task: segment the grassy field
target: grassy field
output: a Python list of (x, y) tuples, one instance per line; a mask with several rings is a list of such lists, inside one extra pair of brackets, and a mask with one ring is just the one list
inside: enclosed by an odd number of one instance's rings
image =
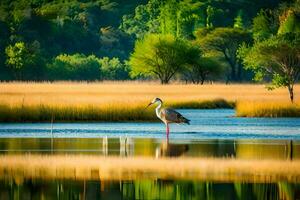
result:
[[(264, 85), (236, 84), (224, 85), (226, 84), (193, 85), (179, 84), (163, 85), (153, 82), (115, 82), (93, 83), (68, 82), (48, 83), (32, 83), (0, 83), (0, 121), (10, 122), (27, 121), (51, 121), (51, 119), (58, 121), (146, 121), (155, 120), (154, 107), (145, 110), (146, 105), (155, 97), (159, 97), (166, 102), (166, 106), (177, 108), (233, 108), (238, 101), (243, 103), (238, 103), (237, 110), (238, 116), (260, 116), (258, 111), (253, 111), (254, 107), (259, 110), (264, 106), (272, 112), (270, 116), (283, 116), (287, 114), (299, 115), (299, 107), (295, 106), (290, 106), (287, 90), (283, 88), (271, 91), (266, 90)], [(271, 105), (287, 105), (291, 112), (286, 112), (280, 115), (273, 112), (279, 112), (275, 109), (269, 109)], [(300, 89), (300, 85), (295, 86), (296, 102)], [(253, 106), (258, 102), (262, 107)], [(279, 107), (280, 112), (283, 108)]]

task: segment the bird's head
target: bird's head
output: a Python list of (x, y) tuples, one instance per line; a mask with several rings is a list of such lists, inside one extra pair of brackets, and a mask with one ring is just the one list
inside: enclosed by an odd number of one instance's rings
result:
[(152, 106), (150, 105), (158, 103), (162, 104), (162, 100), (161, 99), (156, 97), (157, 98), (155, 98), (149, 103), (147, 107)]

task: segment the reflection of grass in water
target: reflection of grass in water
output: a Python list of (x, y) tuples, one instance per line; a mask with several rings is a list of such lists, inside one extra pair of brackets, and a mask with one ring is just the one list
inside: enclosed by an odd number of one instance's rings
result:
[(300, 161), (253, 160), (218, 159), (196, 158), (182, 158), (178, 159), (172, 158), (162, 158), (158, 159), (141, 157), (132, 157), (128, 158), (73, 155), (49, 155), (45, 156), (37, 155), (4, 155), (0, 157), (0, 177), (4, 178), (10, 176), (23, 179), (27, 177), (51, 179), (62, 178), (78, 179), (83, 180), (87, 179), (100, 180), (133, 180), (145, 178), (186, 179), (220, 181), (241, 181), (260, 182), (288, 181), (293, 182), (297, 181), (300, 174)]
[(293, 103), (295, 104), (284, 102), (260, 102), (256, 101), (254, 102), (238, 102), (236, 108), (236, 112), (237, 116), (244, 117), (300, 117), (300, 108), (299, 104)]

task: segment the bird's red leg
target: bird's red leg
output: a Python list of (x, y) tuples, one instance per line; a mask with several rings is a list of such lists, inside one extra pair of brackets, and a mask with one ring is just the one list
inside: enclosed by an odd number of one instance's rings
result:
[(167, 122), (166, 127), (167, 141), (169, 138), (169, 124)]

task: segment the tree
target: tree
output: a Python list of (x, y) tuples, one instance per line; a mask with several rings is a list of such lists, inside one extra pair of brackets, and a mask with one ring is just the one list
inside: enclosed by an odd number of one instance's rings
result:
[(131, 74), (133, 77), (144, 76), (152, 76), (159, 78), (162, 84), (168, 84), (171, 78), (178, 72), (182, 69), (184, 65), (188, 63), (188, 60), (190, 56), (194, 51), (192, 46), (186, 41), (177, 38), (171, 35), (150, 34), (145, 36), (144, 39), (137, 41), (135, 46), (134, 51), (130, 58), (129, 62), (132, 68)]
[[(296, 32), (300, 33), (300, 22), (299, 18), (300, 12), (300, 2), (298, 1), (298, 10), (292, 7), (293, 8), (290, 8), (286, 9), (280, 17), (280, 26), (278, 30), (278, 34), (294, 33)], [(296, 5), (297, 3), (295, 3), (295, 7)]]
[(146, 5), (140, 5), (136, 7), (134, 14), (128, 15), (123, 16), (122, 21), (120, 28), (128, 34), (132, 34), (136, 36), (136, 38), (142, 38), (145, 34), (154, 33), (171, 34), (178, 37), (189, 38), (193, 36), (194, 27), (198, 18), (199, 8), (203, 3), (190, 0), (176, 1), (178, 0), (149, 0)]
[(107, 57), (103, 57), (105, 58), (100, 59), (101, 68), (103, 76), (103, 79), (110, 80), (124, 80), (129, 78), (129, 70), (127, 66), (120, 62), (121, 61), (117, 58), (114, 58), (110, 59)]
[(251, 36), (249, 32), (245, 30), (237, 28), (216, 28), (214, 29), (207, 29), (207, 31), (199, 30), (196, 32), (197, 41), (200, 45), (202, 47), (207, 51), (215, 51), (221, 53), (230, 66), (231, 70), (230, 75), (231, 73), (230, 79), (234, 81), (242, 80), (242, 68), (241, 64), (237, 58), (237, 51), (239, 47), (242, 43), (251, 43)]
[(186, 66), (186, 69), (182, 72), (185, 80), (190, 81), (195, 84), (204, 84), (205, 81), (209, 78), (211, 78), (216, 77), (220, 75), (223, 69), (222, 70), (222, 66), (215, 58), (207, 57), (199, 57), (192, 61)]
[(101, 75), (101, 66), (100, 59), (93, 55), (86, 56), (83, 54), (76, 54), (72, 55), (62, 54), (53, 59), (52, 63), (47, 65), (49, 77), (50, 80), (99, 80), (102, 78)]
[(6, 56), (7, 57), (6, 61), (6, 65), (11, 68), (14, 74), (14, 77), (18, 80), (26, 80), (30, 79), (37, 80), (43, 79), (42, 74), (44, 70), (44, 62), (42, 58), (41, 59), (40, 45), (38, 41), (34, 41), (34, 42), (30, 44), (26, 44), (23, 42), (18, 42), (13, 45), (9, 45), (5, 50)]
[(276, 35), (277, 30), (279, 25), (277, 13), (273, 11), (269, 10), (263, 10), (259, 12), (257, 16), (253, 18), (253, 29), (252, 27), (253, 35), (253, 39), (256, 41), (261, 41), (270, 37), (273, 35)]
[(158, 33), (160, 32), (159, 19), (158, 20), (160, 13), (160, 8), (164, 3), (167, 0), (149, 0), (147, 4), (145, 5), (138, 5), (135, 9), (135, 13), (133, 14), (124, 15), (122, 18), (122, 23), (121, 21), (120, 29), (127, 33), (131, 35), (131, 34), (135, 35), (136, 38), (142, 38), (145, 34), (150, 33)]
[(288, 89), (291, 102), (293, 102), (294, 98), (294, 90), (293, 90), (295, 82), (299, 79), (300, 73), (300, 43), (299, 34), (288, 34), (282, 35), (274, 36), (266, 40), (259, 42), (255, 43), (253, 46), (248, 48), (244, 45), (239, 51), (239, 55), (243, 60), (246, 69), (250, 69), (254, 71), (255, 75), (255, 80), (260, 81), (267, 77), (271, 77), (272, 83), (270, 89), (276, 88), (282, 86)]
[(170, 0), (165, 2), (165, 4), (161, 6), (160, 11), (159, 20), (161, 29), (161, 33), (166, 34), (171, 34), (177, 37), (188, 38), (192, 38), (195, 25), (200, 16), (198, 15), (200, 6), (204, 4), (200, 2), (194, 2), (190, 0), (177, 1), (175, 0)]
[(237, 17), (234, 19), (234, 23), (233, 27), (236, 28), (244, 28), (243, 18), (243, 14), (242, 10), (239, 10), (238, 13)]

